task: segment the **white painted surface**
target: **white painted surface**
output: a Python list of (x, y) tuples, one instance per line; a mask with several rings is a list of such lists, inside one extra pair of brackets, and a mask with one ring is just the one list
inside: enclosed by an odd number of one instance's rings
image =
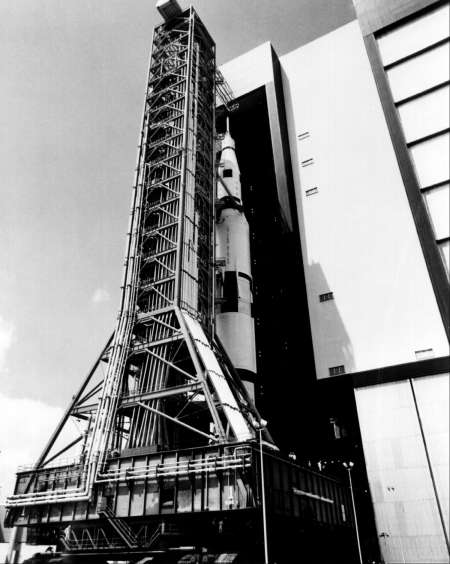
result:
[(380, 53), (384, 66), (418, 51), (436, 42), (449, 36), (449, 4), (447, 3), (442, 6), (429, 12), (423, 18), (410, 20), (407, 24), (383, 34), (379, 39), (379, 45)]
[[(230, 312), (216, 313), (216, 331), (235, 368), (248, 370), (256, 374), (256, 354), (254, 320), (251, 316), (251, 306), (253, 299), (249, 280), (240, 276), (239, 271), (251, 277), (250, 244), (249, 239), (250, 235), (248, 223), (243, 213), (235, 209), (224, 209), (221, 213), (220, 220), (216, 225), (216, 260), (224, 260), (224, 265), (221, 269), (223, 273), (227, 272), (235, 272), (237, 276), (238, 288), (238, 312)], [(253, 398), (254, 396), (253, 386), (247, 386)]]
[(256, 356), (254, 326), (254, 320), (247, 314), (240, 312), (225, 312), (216, 316), (216, 327), (217, 333), (235, 368), (248, 370), (256, 374)]
[[(254, 321), (252, 317), (252, 301), (250, 238), (249, 225), (242, 209), (235, 209), (234, 204), (221, 210), (215, 226), (216, 234), (216, 248), (215, 257), (221, 264), (219, 272), (222, 277), (231, 272), (236, 277), (237, 289), (237, 297), (236, 310), (223, 312), (219, 309), (216, 313), (216, 331), (231, 361), (236, 369), (244, 369), (256, 374), (256, 351)], [(219, 170), (219, 175), (222, 181), (217, 183), (217, 196), (219, 200), (232, 196), (240, 205), (242, 197), (241, 193), (240, 172), (235, 149), (235, 144), (228, 130), (228, 123), (227, 130), (221, 145), (222, 149)], [(250, 396), (254, 400), (254, 384), (244, 380), (245, 385)], [(224, 286), (220, 284), (217, 290), (216, 298), (228, 298), (219, 294)]]
[(392, 68), (387, 73), (394, 100), (397, 101), (434, 86), (448, 80), (449, 50), (447, 43), (436, 48), (417, 57)]
[(250, 238), (249, 225), (243, 212), (232, 208), (227, 208), (221, 211), (220, 220), (216, 224), (216, 242), (217, 246), (216, 253), (216, 258), (225, 260), (225, 271), (231, 271), (242, 272), (251, 277)]
[(273, 81), (273, 73), (270, 42), (266, 42), (252, 50), (222, 65), (220, 69), (232, 90), (235, 97), (238, 97), (251, 91), (257, 88)]
[[(415, 361), (415, 351), (432, 348), (437, 356), (448, 355), (448, 344), (423, 256), (358, 23), (353, 22), (281, 58), (292, 161), (302, 242), (302, 248), (317, 374), (319, 378), (328, 377), (330, 367), (344, 364), (348, 372)], [(318, 295), (330, 291), (334, 292), (335, 300), (320, 304)], [(307, 199), (304, 191), (314, 186), (318, 187), (319, 193)], [(297, 134), (310, 131), (307, 141), (297, 141)], [(307, 167), (300, 164), (312, 157), (315, 162)]]
[[(355, 390), (357, 408), (369, 481), (374, 508), (378, 534), (389, 535), (381, 537), (380, 545), (385, 563), (410, 562), (428, 564), (449, 562), (443, 531), (416, 410), (409, 380)], [(439, 396), (448, 389), (448, 374), (420, 379), (416, 379), (414, 383), (419, 410), (431, 459), (433, 472), (438, 479), (440, 499), (449, 492), (443, 476), (448, 476), (448, 402)]]
[(434, 230), (436, 239), (440, 239), (449, 237), (449, 222), (450, 224), (449, 209), (450, 204), (449, 197), (449, 184), (444, 185), (425, 192), (424, 195), (427, 205), (428, 210)]
[(450, 274), (450, 244), (449, 240), (444, 242), (440, 243), (439, 247), (447, 270), (447, 273)]
[(449, 127), (450, 87), (446, 86), (421, 97), (399, 106), (399, 113), (405, 136), (407, 142), (413, 141)]
[(224, 197), (231, 196), (237, 199), (240, 204), (242, 197), (241, 193), (240, 172), (235, 151), (235, 143), (228, 131), (227, 130), (221, 144), (221, 156), (218, 174), (222, 180), (217, 185), (217, 198), (220, 199)]
[(418, 408), (424, 431), (439, 498), (447, 531), (449, 535), (449, 521), (450, 517), (449, 508), (450, 493), (449, 488), (449, 415), (450, 411), (449, 404), (449, 374), (443, 374), (434, 376), (414, 379), (414, 386)]
[[(397, 106), (406, 142), (419, 141), (410, 147), (410, 154), (420, 187), (423, 188), (450, 181), (450, 160), (449, 133), (426, 139), (426, 137), (446, 130), (449, 126), (449, 87), (441, 85), (450, 79), (450, 50), (448, 41), (410, 59), (404, 60), (386, 72), (395, 101), (414, 95), (419, 97)], [(449, 36), (449, 2), (409, 22), (401, 24), (378, 39), (381, 56), (385, 64), (398, 57), (410, 54), (441, 41)], [(437, 240), (448, 237), (449, 228), (448, 201), (448, 185), (428, 191), (423, 195), (433, 229)], [(439, 245), (444, 264), (448, 270), (448, 243), (440, 241)], [(433, 87), (438, 88), (427, 94), (423, 94), (424, 90)]]
[(450, 137), (450, 133), (446, 133), (430, 139), (411, 147), (411, 153), (419, 182), (421, 188), (429, 186), (439, 182), (449, 180), (449, 152), (450, 148), (449, 143)]
[[(224, 209), (221, 213), (220, 220), (216, 225), (216, 260), (223, 260), (225, 265), (221, 268), (223, 276), (226, 272), (235, 272), (237, 276), (238, 288), (237, 312), (230, 312), (216, 313), (216, 331), (223, 345), (235, 368), (248, 370), (256, 374), (256, 353), (254, 320), (251, 316), (252, 314), (251, 307), (253, 300), (250, 281), (237, 273), (241, 272), (251, 277), (250, 242), (249, 226), (244, 214), (236, 209)], [(246, 384), (250, 395), (254, 398), (254, 386)]]

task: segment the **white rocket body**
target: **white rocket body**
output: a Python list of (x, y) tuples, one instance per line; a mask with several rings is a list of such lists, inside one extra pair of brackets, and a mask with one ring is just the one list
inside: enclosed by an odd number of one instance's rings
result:
[(256, 375), (256, 355), (254, 322), (252, 308), (252, 286), (249, 226), (243, 211), (239, 168), (235, 152), (235, 144), (228, 131), (223, 139), (217, 189), (218, 215), (216, 225), (216, 261), (219, 266), (216, 289), (217, 306), (216, 311), (216, 331), (229, 357), (253, 400)]

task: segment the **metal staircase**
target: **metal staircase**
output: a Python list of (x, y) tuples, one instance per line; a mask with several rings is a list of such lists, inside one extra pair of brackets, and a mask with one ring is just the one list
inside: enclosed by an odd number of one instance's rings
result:
[(109, 523), (125, 544), (129, 549), (135, 549), (139, 547), (139, 543), (137, 538), (134, 532), (128, 524), (122, 519), (116, 516), (112, 510), (104, 503), (98, 512), (99, 516), (106, 518)]

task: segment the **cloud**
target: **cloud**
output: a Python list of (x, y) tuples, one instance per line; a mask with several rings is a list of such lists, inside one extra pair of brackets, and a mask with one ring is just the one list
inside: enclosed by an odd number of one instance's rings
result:
[(12, 344), (14, 339), (14, 327), (10, 324), (0, 317), (0, 370), (4, 368), (7, 351), (8, 351)]
[[(5, 498), (13, 493), (17, 470), (19, 466), (35, 463), (61, 418), (64, 411), (61, 407), (52, 406), (38, 400), (30, 398), (14, 398), (8, 397), (0, 392), (0, 504), (2, 504)], [(6, 356), (15, 339), (15, 327), (0, 317), (0, 372), (7, 372)], [(55, 443), (53, 452), (58, 452), (62, 446), (66, 445), (80, 434), (80, 425), (69, 420), (62, 431), (59, 438)], [(72, 457), (73, 453), (72, 449), (62, 456)]]
[(111, 297), (109, 293), (106, 289), (102, 288), (97, 288), (93, 294), (91, 298), (91, 302), (95, 304), (107, 302), (111, 299)]
[(28, 398), (10, 398), (0, 394), (0, 504), (4, 498), (12, 493), (15, 481), (15, 474), (19, 465), (34, 463), (42, 451), (50, 436), (63, 414), (62, 408), (51, 406), (39, 401)]

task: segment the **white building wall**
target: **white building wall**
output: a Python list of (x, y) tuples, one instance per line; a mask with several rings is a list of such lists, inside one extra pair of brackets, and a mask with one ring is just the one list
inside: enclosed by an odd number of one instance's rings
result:
[(413, 383), (418, 408), (424, 433), (426, 438), (428, 451), (436, 485), (438, 496), (440, 501), (447, 533), (450, 537), (449, 527), (450, 523), (449, 504), (450, 499), (449, 482), (450, 478), (449, 469), (449, 443), (449, 374), (440, 375), (414, 379)]
[[(423, 256), (358, 23), (354, 21), (282, 57), (283, 81), (309, 307), (317, 374), (320, 379), (330, 376), (330, 368), (344, 366), (346, 373), (416, 361), (415, 351), (431, 349), (434, 356), (448, 355), (448, 344)], [(319, 295), (333, 291), (334, 299), (320, 302)]]
[[(448, 533), (448, 482), (449, 468), (448, 455), (449, 433), (448, 427), (449, 411), (449, 374), (413, 379), (417, 406), (409, 380), (356, 389), (355, 393), (365, 457), (381, 548), (386, 564), (403, 563), (448, 563), (448, 553), (425, 448), (426, 443), (440, 503), (446, 520)], [(425, 442), (422, 437), (419, 420), (422, 424)]]
[(237, 98), (262, 86), (273, 81), (273, 71), (270, 42), (266, 42), (236, 58), (222, 65), (220, 69), (226, 80), (232, 90), (235, 97)]

